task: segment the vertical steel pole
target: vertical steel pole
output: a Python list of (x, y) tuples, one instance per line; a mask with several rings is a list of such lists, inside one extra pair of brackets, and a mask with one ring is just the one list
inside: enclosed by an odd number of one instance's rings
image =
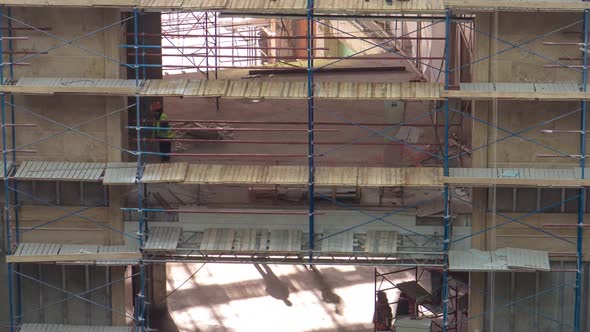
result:
[(209, 12), (205, 12), (204, 15), (204, 30), (205, 42), (204, 40), (205, 46), (205, 60), (206, 70), (205, 75), (207, 80), (209, 80), (209, 68), (210, 70), (209, 57), (210, 53), (209, 46), (209, 29), (208, 25), (209, 17)]
[(314, 75), (313, 70), (314, 66), (313, 51), (313, 38), (314, 34), (313, 30), (314, 26), (314, 0), (307, 0), (307, 73), (308, 95), (308, 158), (309, 178), (308, 185), (309, 207), (309, 258), (311, 263), (313, 256), (313, 251), (315, 248), (315, 218), (314, 214), (315, 210), (314, 201), (315, 174), (314, 155)]
[[(215, 79), (218, 79), (219, 64), (218, 53), (219, 49), (218, 48), (218, 38), (219, 34), (218, 19), (218, 13), (214, 11), (214, 34), (213, 41), (214, 51)], [(220, 97), (216, 97), (216, 111), (220, 111)]]
[[(14, 240), (16, 245), (18, 245), (20, 241), (20, 234), (19, 217), (18, 204), (19, 200), (18, 195), (18, 181), (14, 180), (13, 185), (14, 189), (12, 193), (13, 201), (13, 205), (16, 207), (13, 214), (15, 232), (15, 236)], [(20, 325), (22, 315), (21, 284), (21, 277), (17, 273), (16, 278), (16, 324)], [(14, 78), (14, 68), (13, 63), (14, 59), (13, 50), (13, 41), (10, 37), (8, 41), (9, 55), (9, 78), (12, 82)], [(12, 159), (13, 163), (16, 163), (16, 126), (11, 127), (12, 148)], [(13, 126), (16, 122), (15, 117), (15, 102), (14, 95), (10, 93), (10, 102), (11, 122)], [(13, 37), (11, 14), (11, 9), (10, 6), (7, 10), (7, 15), (9, 19), (7, 20), (8, 36)], [(17, 272), (19, 271), (18, 265), (16, 268)]]
[[(140, 251), (143, 251), (144, 241), (143, 237), (144, 223), (143, 200), (143, 190), (142, 177), (143, 165), (141, 146), (141, 109), (139, 92), (135, 94), (136, 111), (136, 126), (137, 152), (137, 181), (138, 203), (138, 236)], [(135, 330), (144, 332), (146, 328), (145, 315), (145, 266), (141, 260), (139, 264), (140, 272), (139, 278), (140, 280), (139, 294), (137, 296), (136, 305)], [(139, 17), (138, 9), (134, 7), (134, 25), (135, 71), (136, 86), (139, 87), (141, 83), (140, 79), (139, 62), (138, 15)]]
[[(574, 332), (579, 332), (581, 329), (581, 308), (583, 261), (583, 239), (584, 217), (585, 193), (585, 188), (581, 187), (579, 192), (578, 215), (577, 240), (577, 266), (575, 286), (574, 323)], [(580, 157), (581, 179), (585, 179), (585, 166), (586, 144), (587, 101), (584, 98), (581, 102), (580, 145)], [(582, 92), (587, 92), (588, 49), (588, 36), (589, 12), (586, 8), (583, 15), (583, 40), (584, 38), (583, 48)]]
[[(9, 255), (12, 251), (11, 227), (10, 214), (10, 189), (8, 183), (8, 166), (7, 145), (6, 122), (6, 97), (5, 93), (2, 93), (0, 98), (2, 103), (1, 108), (2, 134), (2, 141), (3, 149), (2, 153), (3, 157), (4, 193), (4, 200), (6, 231), (6, 254)], [(17, 331), (14, 318), (14, 312), (13, 277), (13, 263), (7, 263), (9, 303), (9, 327), (11, 332)], [(3, 36), (1, 28), (0, 30), (0, 56), (1, 63), (0, 66), (0, 84), (5, 85), (4, 72), (5, 66), (3, 52)], [(2, 19), (3, 15), (0, 15), (0, 28), (3, 24)]]
[[(378, 292), (377, 287), (377, 279), (378, 275), (377, 272), (377, 268), (374, 268), (374, 315), (374, 319), (376, 318), (377, 308), (377, 296)], [(377, 331), (376, 326), (377, 325), (373, 324), (374, 328), (373, 327), (373, 332), (375, 332)]]
[[(442, 294), (443, 310), (442, 332), (448, 332), (448, 299), (449, 295), (448, 272), (448, 254), (450, 243), (450, 211), (449, 186), (445, 183), (443, 192), (444, 208), (443, 216), (444, 220), (444, 238), (443, 249), (444, 253), (443, 282)], [(451, 27), (451, 12), (447, 9), (445, 19), (445, 90), (448, 90), (450, 83), (450, 61), (451, 47), (450, 43)], [(445, 132), (444, 143), (444, 175), (449, 177), (449, 111), (450, 113), (449, 99), (445, 97), (444, 104), (444, 120)]]

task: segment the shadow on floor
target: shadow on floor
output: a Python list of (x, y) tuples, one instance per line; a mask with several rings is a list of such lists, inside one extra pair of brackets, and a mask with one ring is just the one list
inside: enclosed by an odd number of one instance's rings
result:
[(273, 272), (268, 265), (264, 264), (254, 264), (255, 269), (256, 268), (263, 278), (266, 288), (265, 288), (267, 293), (274, 298), (281, 300), (288, 306), (292, 306), (292, 303), (288, 299), (290, 292), (289, 287), (287, 283), (280, 280)]
[(333, 288), (320, 271), (315, 266), (311, 266), (311, 271), (316, 282), (321, 292), (322, 299), (325, 303), (334, 304), (335, 313), (341, 316), (342, 312), (341, 308), (342, 302), (341, 297), (334, 292)]
[[(153, 309), (150, 314), (150, 319), (151, 327), (161, 332), (179, 332), (179, 330), (167, 309), (163, 308), (164, 309)], [(193, 332), (200, 332), (198, 329)]]

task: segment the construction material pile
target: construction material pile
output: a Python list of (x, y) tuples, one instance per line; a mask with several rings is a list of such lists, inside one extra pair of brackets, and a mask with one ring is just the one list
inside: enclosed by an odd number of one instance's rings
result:
[[(173, 128), (183, 128), (183, 129), (175, 130), (175, 139), (192, 139), (215, 140), (232, 140), (234, 133), (228, 130), (232, 128), (228, 125), (223, 123), (201, 123), (190, 121), (185, 122), (180, 122), (172, 125)], [(183, 152), (187, 150), (189, 145), (195, 143), (188, 143), (180, 141), (174, 142), (172, 149), (176, 152)], [(216, 129), (218, 130), (202, 131), (190, 130), (190, 128), (207, 128)]]

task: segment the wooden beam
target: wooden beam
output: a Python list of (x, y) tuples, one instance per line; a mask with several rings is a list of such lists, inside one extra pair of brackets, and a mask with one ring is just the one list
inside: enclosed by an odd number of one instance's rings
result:
[(586, 2), (580, 1), (536, 1), (529, 0), (521, 1), (500, 1), (478, 0), (445, 0), (445, 5), (450, 8), (455, 9), (467, 9), (471, 11), (494, 10), (517, 10), (540, 11), (581, 11), (585, 9), (590, 9), (590, 4)]
[[(271, 1), (265, 0), (141, 0), (0, 0), (0, 5), (14, 6), (53, 7), (86, 7), (90, 8), (101, 7), (134, 8), (156, 10), (180, 10), (203, 11), (236, 12), (246, 14), (293, 14), (304, 15), (306, 11), (306, 0), (277, 0)], [(393, 1), (392, 5), (383, 0), (349, 1), (316, 0), (315, 9), (315, 14), (343, 14), (356, 15), (414, 13), (444, 13), (444, 0), (431, 0), (427, 1), (421, 0)]]

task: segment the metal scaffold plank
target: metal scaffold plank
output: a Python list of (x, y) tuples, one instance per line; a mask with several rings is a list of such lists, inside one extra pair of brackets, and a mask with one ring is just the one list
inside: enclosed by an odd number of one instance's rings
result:
[(103, 178), (103, 184), (108, 185), (127, 185), (134, 184), (136, 179), (137, 171), (137, 163), (115, 162), (109, 162), (106, 166), (105, 174)]
[(182, 229), (179, 227), (154, 227), (150, 229), (149, 236), (144, 248), (144, 250), (159, 251), (163, 251), (174, 250), (177, 248), (178, 244), (181, 234)]
[(6, 261), (10, 263), (30, 263), (53, 262), (57, 263), (64, 262), (87, 262), (100, 261), (123, 260), (138, 260), (141, 255), (137, 249), (132, 247), (118, 246), (79, 245), (72, 245), (48, 243), (21, 243), (12, 255), (7, 256)]
[[(349, 1), (345, 2), (333, 0), (315, 0), (316, 4), (314, 10), (316, 15), (329, 14), (362, 15), (371, 15), (405, 13), (444, 13), (445, 7), (457, 10), (479, 11), (500, 10), (547, 11), (579, 11), (590, 8), (588, 4), (582, 1), (575, 0), (515, 1), (453, 0), (411, 0), (403, 1), (395, 0), (390, 4), (383, 0)], [(0, 5), (45, 7), (49, 6), (64, 7), (109, 7), (172, 10), (191, 10), (195, 11), (214, 10), (225, 12), (280, 14), (305, 14), (306, 6), (306, 0), (169, 0), (0, 0)]]
[(14, 178), (18, 180), (33, 180), (56, 181), (71, 181), (94, 182), (99, 182), (106, 166), (106, 163), (66, 162), (36, 161), (25, 161), (22, 165), (17, 168)]
[(132, 331), (132, 327), (120, 326), (90, 326), (74, 325), (52, 324), (29, 323), (25, 323), (20, 327), (19, 332), (128, 332)]
[(503, 0), (487, 1), (489, 0), (444, 0), (446, 7), (458, 10), (481, 11), (497, 10), (512, 11), (580, 11), (590, 8), (590, 4), (580, 0), (542, 0), (538, 1), (528, 0), (523, 1), (513, 0), (509, 1)]

